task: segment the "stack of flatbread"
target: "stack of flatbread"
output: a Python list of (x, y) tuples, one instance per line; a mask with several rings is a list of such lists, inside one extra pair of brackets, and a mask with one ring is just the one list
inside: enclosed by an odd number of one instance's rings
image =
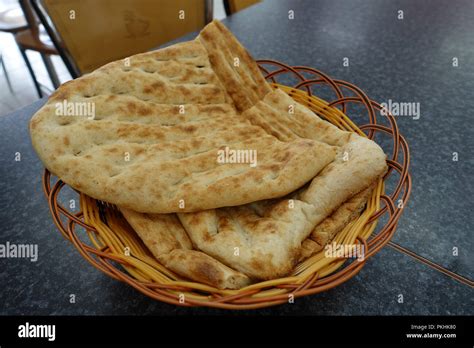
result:
[[(115, 204), (155, 257), (166, 267), (183, 277), (220, 288), (237, 289), (257, 281), (281, 277), (289, 274), (298, 262), (321, 250), (328, 242), (363, 210), (374, 185), (386, 171), (385, 154), (376, 143), (354, 133), (343, 131), (324, 120), (280, 90), (274, 89), (265, 81), (255, 61), (230, 32), (217, 20), (203, 29), (197, 39), (108, 64), (92, 73), (62, 85), (31, 120), (30, 129), (33, 144), (45, 167), (72, 187), (96, 199)], [(93, 115), (78, 114), (77, 110), (94, 110)]]

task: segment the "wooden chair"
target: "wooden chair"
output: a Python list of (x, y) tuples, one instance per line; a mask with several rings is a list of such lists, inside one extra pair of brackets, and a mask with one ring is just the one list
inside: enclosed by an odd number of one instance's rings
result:
[(72, 76), (77, 77), (89, 72), (111, 61), (120, 59), (155, 48), (164, 43), (199, 29), (212, 20), (212, 0), (152, 0), (100, 0), (32, 0), (33, 7), (48, 32)]
[(60, 83), (50, 57), (52, 55), (57, 55), (58, 53), (54, 46), (47, 36), (41, 36), (38, 20), (33, 11), (29, 0), (18, 0), (23, 11), (28, 27), (24, 30), (17, 31), (14, 35), (15, 40), (19, 48), (21, 54), (26, 64), (34, 83), (35, 87), (40, 98), (44, 95), (40, 85), (26, 53), (27, 50), (35, 51), (39, 53), (42, 59), (54, 87), (55, 88), (59, 87)]
[(227, 17), (243, 9), (253, 5), (261, 1), (259, 0), (224, 0), (224, 6)]

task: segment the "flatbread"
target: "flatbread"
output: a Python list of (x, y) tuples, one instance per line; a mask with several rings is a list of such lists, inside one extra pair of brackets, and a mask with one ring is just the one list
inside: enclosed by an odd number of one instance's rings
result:
[[(272, 120), (268, 126), (279, 124), (276, 120), (287, 116), (287, 101), (295, 104), (293, 117), (296, 125), (304, 123), (314, 134), (308, 132), (305, 136), (321, 139), (339, 145), (336, 159), (327, 166), (313, 179), (309, 185), (286, 198), (256, 202), (242, 206), (223, 208), (192, 213), (178, 213), (179, 219), (196, 249), (203, 251), (217, 260), (255, 280), (261, 279), (266, 280), (284, 276), (291, 272), (297, 262), (317, 251), (316, 244), (311, 247), (312, 239), (307, 239), (310, 235), (317, 241), (328, 241), (349, 222), (357, 216), (363, 208), (373, 185), (386, 171), (385, 155), (380, 147), (370, 140), (352, 133), (342, 131), (317, 117), (307, 109), (279, 91), (273, 91), (265, 96), (263, 100), (244, 113), (250, 120), (257, 120), (263, 109)], [(298, 136), (294, 129), (285, 135), (289, 140)], [(284, 137), (279, 134), (289, 129), (282, 126), (277, 137)]]
[[(269, 90), (255, 63), (238, 42), (220, 23), (214, 22), (203, 30), (199, 37), (208, 51), (211, 64), (217, 76), (238, 109), (251, 124), (259, 127), (282, 142), (292, 142), (298, 139), (309, 139), (337, 147), (337, 154), (333, 161), (314, 177), (310, 184), (284, 198), (260, 201), (244, 205), (189, 213), (178, 213), (179, 219), (194, 247), (235, 270), (247, 275), (253, 280), (264, 280), (277, 278), (289, 274), (297, 262), (315, 252), (316, 248), (311, 243), (325, 243), (362, 210), (372, 186), (386, 171), (385, 155), (381, 148), (372, 141), (354, 133), (343, 131), (325, 121), (281, 91)], [(241, 63), (237, 68), (232, 63), (237, 57)]]
[[(356, 219), (363, 209), (372, 190), (371, 186), (345, 202), (331, 215), (314, 227), (308, 238), (301, 241), (311, 230), (312, 223), (306, 219), (313, 211), (310, 206), (298, 200), (282, 200), (278, 203), (274, 200), (256, 202), (245, 206), (219, 209), (200, 213), (183, 214), (182, 218), (188, 231), (195, 232), (193, 239), (197, 245), (216, 245), (211, 251), (213, 257), (194, 249), (185, 229), (178, 219), (176, 214), (143, 214), (121, 208), (124, 216), (156, 258), (166, 267), (184, 277), (222, 289), (239, 289), (261, 279), (270, 279), (287, 274), (294, 268), (296, 261), (300, 262), (321, 250), (349, 223)], [(269, 273), (265, 275), (271, 264), (277, 265), (282, 274)], [(229, 260), (219, 254), (230, 254), (226, 250), (232, 250), (232, 256)], [(204, 227), (202, 231), (198, 231), (195, 226)], [(252, 262), (247, 265), (248, 258), (252, 258)], [(220, 240), (217, 235), (225, 236)], [(234, 236), (233, 241), (227, 236)], [(273, 251), (270, 255), (267, 250)]]
[[(30, 121), (30, 130), (33, 146), (46, 167), (72, 187), (94, 198), (145, 213), (191, 212), (220, 207), (239, 205), (259, 200), (283, 196), (293, 191), (310, 180), (335, 157), (336, 149), (328, 144), (307, 139), (296, 139), (292, 141), (281, 141), (258, 125), (253, 125), (236, 110), (233, 100), (221, 84), (208, 59), (208, 52), (198, 39), (156, 51), (130, 57), (128, 63), (124, 61), (113, 62), (92, 73), (62, 85)], [(248, 156), (256, 153), (254, 162), (235, 163), (227, 155), (225, 163), (219, 163), (219, 155), (226, 151), (240, 151)], [(94, 119), (76, 114), (94, 109)], [(270, 91), (270, 87), (264, 83), (261, 96)], [(61, 116), (56, 114), (70, 112), (77, 116)]]
[[(303, 245), (310, 235), (316, 239), (328, 237), (350, 218), (346, 214), (363, 208), (359, 199), (387, 170), (385, 153), (375, 142), (354, 133), (343, 131), (323, 120), (280, 90), (273, 90), (265, 81), (256, 63), (230, 32), (220, 22), (213, 22), (202, 31), (197, 40), (152, 53), (132, 57), (131, 66), (137, 63), (142, 72), (125, 71), (120, 63), (114, 63), (58, 92), (51, 100), (99, 98), (102, 119), (97, 122), (72, 121), (64, 126), (52, 115), (51, 102), (32, 120), (31, 131), (34, 145), (47, 167), (72, 186), (94, 197), (117, 204), (126, 218), (160, 262), (182, 276), (221, 288), (239, 288), (257, 280), (271, 279), (288, 275), (304, 253)], [(215, 153), (224, 146), (229, 145), (258, 151), (259, 163), (255, 170), (247, 165), (216, 166)], [(133, 152), (132, 164), (123, 164), (116, 156), (126, 149)], [(206, 90), (187, 82), (203, 77), (194, 69), (204, 69)], [(179, 115), (176, 103), (185, 103), (189, 107), (186, 116)], [(185, 202), (185, 207), (178, 209), (180, 199)], [(172, 78), (178, 79), (178, 84), (169, 83)], [(184, 68), (185, 76), (179, 75), (180, 68)], [(177, 214), (143, 214), (176, 212)], [(328, 224), (332, 229), (323, 229)]]
[[(211, 65), (236, 106), (251, 123), (260, 127), (282, 141), (293, 141), (297, 139), (311, 139), (339, 147), (336, 158), (315, 176), (308, 187), (295, 193), (294, 197), (250, 204), (240, 207), (234, 207), (191, 213), (178, 213), (179, 218), (196, 248), (254, 279), (272, 279), (288, 274), (301, 257), (301, 245), (317, 225), (356, 195), (366, 190), (387, 171), (384, 152), (375, 142), (354, 133), (343, 131), (323, 120), (280, 90), (274, 90), (269, 92), (255, 62), (230, 32), (220, 22), (213, 22), (198, 35), (209, 53)], [(241, 62), (239, 66), (232, 64), (237, 59)]]
[(360, 216), (372, 192), (372, 187), (369, 187), (356, 195), (343, 204), (338, 208), (334, 212), (315, 227), (307, 239), (304, 240), (301, 245), (301, 252), (299, 262), (322, 250), (330, 241), (350, 223)]
[(259, 215), (251, 206), (246, 206), (223, 208), (201, 212), (178, 214), (180, 220), (196, 248), (254, 279), (274, 279), (285, 275), (291, 271), (299, 257), (300, 244), (309, 234), (320, 217), (313, 213), (313, 207), (301, 201), (282, 200), (273, 204), (263, 215)]
[(213, 258), (199, 251), (192, 250), (193, 246), (184, 229), (177, 218), (176, 214), (156, 214), (152, 215), (140, 213), (123, 208), (121, 210), (123, 216), (137, 233), (144, 243), (156, 258), (166, 267), (172, 271), (187, 278), (219, 288), (237, 289), (245, 286), (251, 283), (250, 278), (244, 274), (236, 271), (219, 262)]
[(199, 39), (206, 49), (211, 65), (217, 76), (234, 102), (235, 106), (240, 112), (249, 109), (262, 99), (271, 91), (271, 87), (267, 84), (254, 60), (248, 52), (238, 41), (230, 31), (221, 23), (215, 20), (204, 28), (199, 35)]
[[(370, 140), (353, 133), (344, 132), (329, 124), (322, 126), (320, 122), (325, 122), (313, 114), (312, 119), (307, 118), (309, 110), (300, 105), (280, 91), (272, 91), (253, 107), (244, 112), (250, 120), (260, 117), (262, 108), (269, 115), (273, 115), (275, 120), (287, 114), (288, 105), (284, 102), (274, 102), (274, 100), (285, 101), (287, 97), (296, 105), (293, 116), (296, 124), (304, 119), (307, 128), (316, 133), (315, 137), (332, 139), (339, 132), (338, 140), (333, 140), (340, 144), (336, 158), (317, 175), (306, 188), (292, 198), (286, 199), (276, 199), (270, 202), (255, 203), (240, 207), (232, 207), (187, 214), (179, 212), (178, 216), (194, 245), (199, 249), (237, 270), (255, 279), (271, 279), (287, 275), (301, 258), (301, 244), (310, 234), (316, 226), (354, 196), (368, 188), (386, 172), (385, 154), (379, 146)], [(298, 136), (293, 132), (289, 132), (288, 137)]]

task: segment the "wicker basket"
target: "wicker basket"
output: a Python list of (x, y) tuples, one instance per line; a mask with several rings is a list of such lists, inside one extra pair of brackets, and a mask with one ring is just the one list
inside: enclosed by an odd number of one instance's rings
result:
[[(75, 214), (59, 204), (58, 197), (66, 184), (55, 178), (45, 169), (43, 180), (43, 190), (48, 199), (53, 219), (60, 231), (92, 265), (114, 278), (127, 283), (146, 295), (161, 301), (182, 306), (204, 306), (231, 309), (247, 309), (260, 308), (285, 303), (295, 298), (328, 290), (348, 280), (358, 273), (368, 259), (382, 248), (392, 237), (403, 209), (410, 195), (411, 181), (408, 171), (409, 165), (409, 150), (406, 141), (400, 134), (394, 118), (390, 115), (383, 116), (386, 125), (377, 124), (376, 111), (382, 107), (367, 97), (360, 89), (344, 81), (332, 79), (317, 70), (306, 67), (292, 67), (273, 61), (263, 60), (258, 62), (267, 79), (276, 88), (281, 89), (325, 119), (342, 129), (355, 132), (373, 139), (377, 132), (392, 138), (393, 144), (387, 162), (389, 170), (383, 179), (378, 183), (362, 215), (338, 234), (332, 242), (347, 244), (362, 244), (365, 248), (365, 256), (363, 260), (326, 257), (323, 250), (298, 265), (288, 277), (257, 283), (239, 290), (222, 290), (203, 284), (185, 280), (162, 266), (151, 254), (114, 206), (95, 200), (80, 193), (81, 211)], [(345, 114), (347, 107), (351, 102), (365, 106), (369, 123), (357, 127)], [(313, 95), (313, 85), (325, 85), (331, 87), (337, 97), (333, 102), (327, 102)], [(385, 180), (392, 175), (396, 175), (397, 183), (391, 193), (385, 193)], [(291, 87), (277, 83), (277, 79), (285, 75), (298, 80), (297, 84)], [(377, 221), (384, 213), (388, 216), (383, 226), (377, 226)]]

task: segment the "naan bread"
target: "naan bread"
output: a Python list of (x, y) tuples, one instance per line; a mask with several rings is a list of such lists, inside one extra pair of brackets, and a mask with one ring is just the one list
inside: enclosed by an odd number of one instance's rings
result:
[(196, 248), (254, 279), (274, 279), (288, 274), (293, 268), (298, 259), (302, 241), (311, 233), (312, 229), (321, 217), (313, 213), (312, 206), (296, 199), (293, 203), (288, 200), (281, 200), (274, 203), (261, 215), (249, 205), (235, 207), (223, 208), (196, 213), (178, 214), (180, 220), (185, 229)]
[[(265, 81), (256, 63), (230, 32), (220, 22), (213, 22), (204, 29), (195, 41), (176, 45), (159, 51), (131, 57), (130, 69), (116, 62), (61, 88), (31, 121), (31, 132), (34, 146), (47, 167), (70, 185), (95, 198), (117, 204), (127, 220), (160, 262), (182, 276), (221, 288), (240, 288), (254, 281), (277, 278), (288, 274), (306, 251), (307, 240), (323, 241), (333, 237), (338, 229), (363, 209), (369, 189), (386, 171), (385, 155), (377, 143), (353, 133), (343, 131), (325, 121), (281, 91), (272, 89)], [(59, 118), (53, 114), (54, 103), (63, 100), (97, 101), (99, 119), (95, 121)], [(237, 149), (257, 149), (258, 165), (254, 169), (245, 164), (216, 165), (216, 151), (230, 145)], [(124, 163), (120, 157), (125, 150), (131, 154), (131, 163)], [(184, 105), (187, 113), (179, 114), (179, 105)], [(178, 209), (180, 200), (184, 200), (185, 206)]]
[[(325, 219), (311, 231), (311, 218), (312, 208), (303, 202), (291, 199), (278, 202), (274, 200), (258, 202), (239, 207), (225, 208), (199, 213), (183, 214), (182, 225), (175, 214), (143, 214), (125, 209), (121, 209), (124, 216), (156, 258), (166, 267), (184, 277), (222, 289), (240, 289), (259, 279), (270, 279), (285, 275), (293, 269), (297, 260), (301, 261), (322, 250), (327, 243), (350, 222), (357, 218), (363, 209), (372, 190), (368, 188), (341, 205), (333, 214)], [(192, 243), (188, 236), (186, 229), (192, 233), (193, 241), (216, 257), (210, 256), (203, 252), (193, 249)], [(280, 274), (272, 272), (265, 274), (269, 269), (269, 265), (276, 265), (280, 270)], [(309, 230), (310, 236), (301, 242)], [(204, 228), (200, 232), (195, 226)], [(228, 258), (220, 256), (228, 254)], [(220, 240), (217, 235), (223, 236)]]
[(372, 186), (362, 191), (344, 203), (333, 213), (314, 228), (310, 235), (301, 245), (300, 261), (305, 259), (320, 251), (341, 231), (350, 223), (360, 216), (372, 192)]
[[(313, 233), (316, 239), (322, 239), (327, 225), (336, 225), (336, 221), (346, 224), (356, 213), (348, 217), (347, 213), (361, 208), (366, 201), (370, 186), (386, 172), (385, 154), (381, 148), (371, 140), (350, 132), (343, 131), (316, 116), (308, 109), (278, 89), (270, 92), (255, 63), (232, 35), (220, 23), (216, 22), (204, 28), (199, 37), (208, 51), (211, 65), (239, 111), (250, 123), (263, 129), (283, 142), (290, 142), (300, 139), (310, 139), (338, 147), (336, 158), (312, 179), (311, 184), (287, 198), (253, 203), (245, 205), (190, 213), (178, 213), (179, 219), (195, 247), (232, 268), (245, 274), (253, 279), (271, 279), (287, 275), (302, 257), (304, 241)], [(237, 68), (233, 63), (237, 57), (241, 64)], [(333, 213), (333, 220), (324, 220)], [(324, 238), (334, 237), (332, 233)]]
[[(311, 119), (306, 117), (310, 111), (279, 91), (275, 91), (268, 94), (260, 103), (244, 112), (251, 119), (256, 119), (264, 108), (266, 115), (273, 115), (275, 120), (287, 114), (287, 103), (273, 102), (275, 96), (284, 101), (288, 98), (296, 105), (294, 114), (295, 124), (306, 121), (306, 127), (314, 132), (314, 137), (331, 139), (340, 145), (336, 159), (323, 169), (311, 182), (308, 187), (300, 191), (291, 199), (277, 199), (270, 202), (259, 202), (240, 207), (231, 207), (192, 213), (178, 213), (179, 218), (194, 245), (199, 249), (237, 270), (255, 279), (271, 279), (283, 276), (289, 273), (300, 259), (301, 245), (316, 226), (354, 196), (368, 188), (386, 172), (385, 154), (379, 146), (369, 139), (340, 130), (313, 114)], [(340, 140), (332, 139), (338, 132)], [(287, 135), (292, 138), (296, 134), (292, 132)]]
[[(46, 167), (72, 187), (94, 198), (146, 213), (190, 212), (226, 206), (232, 206), (286, 195), (309, 181), (336, 156), (336, 148), (310, 139), (280, 140), (258, 125), (254, 125), (236, 110), (233, 100), (221, 84), (208, 59), (208, 52), (198, 39), (156, 51), (130, 57), (128, 64), (123, 61), (113, 62), (89, 74), (61, 86), (31, 120), (30, 129), (33, 146)], [(227, 149), (237, 151), (251, 151), (256, 154), (255, 163), (218, 163), (219, 152)], [(61, 116), (56, 113), (63, 106), (90, 106), (95, 108), (94, 120), (83, 116)], [(271, 90), (266, 82), (261, 88), (261, 96)]]
[(218, 21), (214, 21), (203, 29), (199, 35), (200, 42), (203, 44), (207, 51), (210, 63), (217, 76), (234, 102), (235, 106), (240, 112), (249, 109), (262, 99), (271, 91), (271, 87), (267, 84), (254, 60), (248, 52), (238, 41), (234, 36), (223, 24)]
[(195, 251), (190, 240), (175, 214), (159, 214), (149, 215), (122, 208), (121, 211), (125, 218), (155, 257), (166, 267), (178, 274), (195, 281), (203, 283), (219, 288), (237, 289), (250, 284), (251, 280), (246, 275), (236, 271), (219, 262), (213, 258), (199, 251)]

